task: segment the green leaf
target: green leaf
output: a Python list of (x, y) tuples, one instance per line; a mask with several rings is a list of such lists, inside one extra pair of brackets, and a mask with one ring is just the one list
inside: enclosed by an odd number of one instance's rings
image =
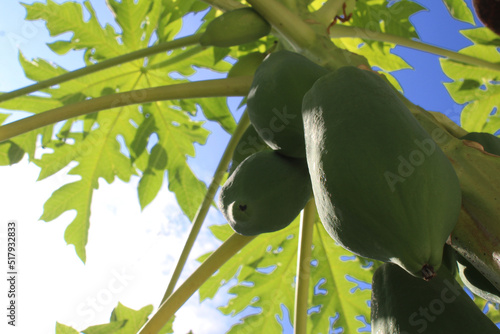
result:
[(107, 324), (103, 324), (99, 325), (91, 326), (82, 331), (82, 333), (87, 334), (112, 334), (116, 333), (123, 327), (124, 327), (127, 322), (127, 320), (122, 320), (120, 321), (114, 321)]
[[(91, 57), (95, 60), (100, 60), (116, 56), (125, 53), (124, 46), (116, 41), (118, 36), (110, 26), (102, 29), (88, 0), (84, 2), (84, 7), (91, 13), (89, 21), (84, 21), (83, 14), (83, 9), (80, 4), (73, 2), (66, 2), (60, 5), (51, 0), (48, 0), (46, 4), (40, 3), (35, 3), (31, 5), (23, 4), (27, 10), (26, 20), (33, 20), (42, 19), (46, 21), (51, 36), (56, 36), (68, 32), (78, 32), (72, 36), (71, 41), (60, 41), (50, 45), (53, 51), (63, 54), (72, 49), (88, 49), (87, 54), (91, 50), (95, 51)], [(139, 2), (144, 5), (145, 2)]]
[(25, 151), (15, 143), (11, 141), (0, 142), (0, 166), (12, 165), (17, 163), (23, 158)]
[[(235, 333), (251, 328), (256, 332), (282, 332), (276, 317), (283, 317), (283, 307), (293, 313), (294, 305), (294, 287), (296, 274), (298, 218), (291, 225), (280, 231), (260, 235), (230, 260), (199, 289), (200, 299), (212, 298), (220, 288), (235, 278), (239, 280), (237, 284), (229, 289), (229, 293), (235, 295), (221, 310), (224, 314), (238, 314), (249, 307), (256, 307), (259, 312), (247, 316), (230, 329), (228, 333)], [(318, 220), (314, 228), (309, 299), (310, 313), (309, 318), (311, 333), (327, 333), (333, 330), (331, 321), (336, 315), (335, 328), (342, 327), (345, 333), (354, 333), (365, 326), (362, 319), (369, 323), (370, 317), (370, 309), (368, 305), (371, 296), (370, 285), (372, 275), (379, 263), (355, 256), (350, 252), (335, 244)], [(214, 235), (223, 240), (233, 231), (227, 224), (211, 226)]]
[(138, 188), (139, 197), (141, 208), (144, 209), (156, 196), (162, 185), (164, 177), (164, 171), (166, 168), (168, 159), (166, 150), (161, 145), (157, 144), (153, 148), (149, 157), (148, 166), (143, 175), (139, 183)]
[[(228, 332), (229, 334), (239, 333), (247, 328), (251, 328), (256, 332), (280, 333), (282, 329), (275, 317), (279, 316), (283, 317), (282, 305), (293, 311), (294, 299), (294, 286), (296, 270), (297, 252), (298, 219), (292, 225), (285, 229), (268, 235), (262, 235), (246, 247), (239, 255), (240, 264), (246, 264), (246, 270), (242, 269), (238, 276), (238, 284), (229, 289), (228, 293), (235, 295), (226, 306), (219, 308), (224, 314), (238, 314), (250, 306), (259, 309), (258, 313), (244, 318), (242, 322), (232, 327)], [(254, 257), (246, 260), (242, 260), (250, 256)]]
[(119, 302), (117, 306), (113, 311), (110, 318), (110, 322), (118, 322), (125, 321), (125, 325), (115, 332), (117, 334), (136, 334), (139, 330), (146, 322), (149, 316), (153, 310), (153, 306), (149, 305), (144, 307), (139, 310), (135, 310), (128, 308)]
[(314, 264), (311, 268), (311, 283), (315, 288), (310, 290), (310, 300), (311, 306), (320, 307), (320, 311), (311, 314), (310, 319), (313, 333), (327, 333), (330, 328), (331, 318), (335, 317), (335, 328), (342, 327), (344, 333), (356, 333), (365, 325), (358, 319), (363, 318), (368, 324), (370, 320), (370, 312), (369, 303), (371, 296), (371, 283), (373, 272), (380, 263), (362, 258), (356, 256), (336, 244), (326, 231), (321, 223), (317, 221), (313, 241), (314, 246), (312, 256)]
[(57, 322), (56, 325), (56, 334), (79, 334), (79, 332), (71, 327)]
[(352, 21), (349, 21), (349, 25), (372, 30), (409, 38), (419, 38), (416, 30), (410, 20), (410, 16), (426, 8), (414, 2), (408, 1), (401, 1), (390, 4), (385, 0), (368, 0), (366, 1), (358, 1), (352, 15)]
[[(99, 325), (91, 326), (81, 332), (85, 334), (136, 334), (146, 322), (153, 309), (152, 305), (145, 306), (139, 310), (135, 310), (127, 307), (120, 303), (119, 303), (112, 312), (109, 323)], [(157, 333), (164, 334), (173, 333), (172, 325), (174, 318), (174, 317)]]
[[(450, 95), (458, 104), (465, 104), (461, 114), (461, 126), (468, 131), (485, 132), (495, 133), (500, 127), (498, 124), (498, 112), (500, 97), (500, 73), (495, 71), (453, 61), (446, 59), (441, 59), (441, 65), (444, 72), (454, 82), (444, 84)], [(487, 60), (494, 63), (500, 63), (500, 55), (498, 48), (500, 45), (500, 38), (486, 28), (476, 28), (462, 31), (462, 34), (472, 41), (474, 44), (459, 51), (461, 53)], [(492, 113), (496, 110), (495, 114)]]
[[(223, 97), (188, 101), (160, 101), (139, 106), (133, 105), (109, 110), (68, 120), (56, 128), (52, 125), (15, 138), (11, 141), (33, 157), (35, 152), (37, 135), (42, 134), (42, 145), (53, 150), (34, 161), (41, 167), (40, 180), (52, 175), (72, 163), (78, 163), (69, 173), (80, 176), (80, 181), (68, 184), (55, 191), (45, 205), (41, 219), (49, 221), (70, 210), (76, 210), (76, 216), (65, 232), (66, 242), (74, 245), (79, 257), (85, 262), (85, 251), (90, 223), (90, 208), (93, 194), (101, 177), (110, 184), (117, 177), (126, 182), (134, 175), (141, 174), (138, 191), (141, 208), (146, 207), (157, 195), (167, 173), (169, 189), (175, 193), (179, 206), (189, 218), (193, 218), (206, 192), (206, 185), (198, 179), (187, 163), (188, 156), (195, 156), (194, 143), (204, 145), (209, 133), (203, 126), (203, 122), (192, 120), (200, 109), (210, 121), (218, 122), (229, 134), (233, 131), (236, 124)], [(54, 2), (25, 4), (28, 20), (44, 19), (52, 37), (69, 32), (73, 34), (70, 40), (55, 41), (50, 48), (61, 54), (73, 49), (85, 49), (85, 61), (89, 64), (147, 47), (156, 35), (174, 37), (181, 28), (183, 17), (190, 11), (197, 11), (207, 8), (196, 1), (156, 1), (112, 0), (109, 4), (119, 28), (119, 34), (110, 26), (101, 27), (89, 0), (80, 5), (69, 1), (60, 5)], [(187, 82), (202, 67), (225, 74), (231, 66), (227, 61), (219, 61), (214, 65), (216, 59), (211, 49), (188, 47), (154, 55), (72, 80), (44, 90), (47, 96), (28, 96), (3, 103), (1, 107), (24, 110), (35, 113), (113, 93)], [(20, 61), (27, 77), (36, 81), (43, 80), (66, 73), (65, 69), (41, 59), (27, 60), (20, 54)], [(174, 73), (186, 77), (181, 80), (172, 78)], [(174, 10), (166, 16), (161, 16), (168, 8)], [(85, 10), (89, 20), (82, 19)], [(148, 151), (147, 146), (156, 148)], [(6, 147), (4, 155), (9, 153)]]
[(463, 0), (443, 0), (443, 1), (447, 8), (450, 13), (455, 19), (463, 21), (474, 25), (475, 24), (474, 17), (472, 12), (467, 5), (467, 3)]
[[(396, 2), (390, 6), (388, 2), (384, 0), (370, 0), (366, 1), (358, 1), (350, 21), (344, 24), (370, 30), (399, 36), (411, 39), (418, 38), (418, 35), (409, 18), (414, 14), (424, 9), (421, 5), (407, 1)], [(363, 33), (360, 33), (359, 38), (347, 38), (333, 39), (332, 41), (338, 46), (346, 49), (357, 54), (365, 56), (368, 60), (371, 66), (376, 66), (387, 72), (395, 71), (412, 67), (400, 57), (390, 52), (396, 45), (390, 43), (374, 41), (367, 39), (363, 39)]]

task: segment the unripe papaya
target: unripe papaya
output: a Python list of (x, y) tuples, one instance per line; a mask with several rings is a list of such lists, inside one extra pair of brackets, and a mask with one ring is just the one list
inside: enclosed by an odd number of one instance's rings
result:
[(252, 76), (255, 72), (266, 56), (266, 53), (257, 52), (253, 52), (240, 57), (239, 59), (232, 67), (229, 71), (227, 77), (246, 76)]
[(303, 124), (301, 114), (302, 99), (304, 95), (318, 78), (328, 73), (327, 69), (320, 66), (301, 55), (287, 50), (280, 50), (269, 55), (257, 69), (247, 100), (247, 107), (250, 120), (259, 134), (270, 147), (282, 154), (292, 157), (305, 157), (304, 135)]
[(451, 275), (444, 266), (438, 271), (437, 276), (431, 281), (426, 281), (413, 277), (396, 265), (389, 263), (385, 263), (377, 269), (373, 276), (372, 285), (371, 310), (371, 327), (372, 333), (383, 334), (442, 334), (446, 333), (463, 334), (481, 333), (486, 334), (499, 333), (499, 329), (477, 306)]
[(267, 150), (271, 150), (260, 137), (257, 133), (254, 127), (251, 124), (245, 131), (242, 136), (237, 145), (234, 151), (229, 172), (230, 176), (234, 171), (238, 165), (251, 155), (261, 151)]
[(307, 158), (314, 196), (321, 221), (333, 239), (347, 249), (361, 256), (398, 264), (413, 275), (429, 280), (441, 265), (444, 245), (457, 221), (461, 205), (461, 192), (457, 176), (450, 162), (438, 146), (406, 107), (386, 81), (373, 72), (351, 67), (343, 67), (320, 78), (305, 95), (303, 101), (303, 116)]
[(457, 260), (460, 278), (466, 287), (470, 289), (474, 294), (484, 299), (493, 303), (500, 303), (500, 291), (486, 278), (467, 260), (464, 257), (457, 253)]
[(244, 7), (229, 11), (213, 19), (207, 26), (205, 31), (200, 39), (200, 44), (204, 46), (229, 47), (249, 43), (269, 34), (271, 30), (270, 24), (258, 13), (253, 9), (249, 7)]
[(497, 137), (489, 133), (475, 132), (471, 132), (459, 139), (473, 141), (479, 143), (483, 148), (486, 152), (500, 156), (500, 138)]
[(222, 213), (236, 233), (247, 236), (276, 231), (284, 228), (290, 224), (298, 215), (312, 195), (310, 180), (305, 159), (296, 159), (282, 156), (273, 151), (263, 151), (251, 155), (239, 165), (227, 180), (221, 189), (219, 200), (219, 206)]

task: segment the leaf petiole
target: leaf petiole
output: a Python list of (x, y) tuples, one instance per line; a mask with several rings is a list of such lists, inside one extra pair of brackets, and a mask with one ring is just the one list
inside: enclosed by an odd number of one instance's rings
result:
[(208, 97), (233, 96), (246, 96), (253, 80), (253, 76), (243, 76), (231, 78), (197, 81), (137, 90), (113, 94), (79, 102), (49, 110), (20, 120), (9, 123), (0, 127), (0, 143), (13, 137), (42, 127), (75, 117), (103, 110), (124, 106), (173, 99), (201, 98)]
[(226, 172), (234, 151), (243, 134), (250, 124), (249, 118), (247, 112), (245, 111), (240, 120), (237, 127), (230, 140), (226, 148), (214, 174), (213, 178), (201, 205), (197, 212), (187, 239), (181, 254), (162, 300), (162, 303), (170, 296), (173, 291), (182, 271), (199, 232), (224, 175)]
[(162, 52), (197, 44), (202, 34), (193, 35), (166, 42), (160, 43), (157, 45), (139, 50), (123, 55), (102, 61), (93, 65), (87, 66), (58, 76), (0, 95), (0, 102), (2, 102), (59, 84), (115, 66), (138, 59)]
[(173, 292), (159, 308), (155, 315), (150, 319), (141, 330), (138, 334), (156, 334), (175, 313), (201, 286), (209, 278), (227, 261), (251, 241), (256, 237), (254, 236), (244, 236), (234, 233), (197, 268), (193, 273), (177, 290)]
[(413, 40), (399, 36), (374, 31), (362, 28), (342, 25), (335, 25), (330, 30), (330, 38), (357, 38), (391, 43), (410, 48), (434, 54), (460, 62), (490, 69), (496, 71), (500, 71), (500, 64), (493, 63), (474, 57), (463, 54), (457, 52), (434, 46), (418, 41)]
[(299, 236), (299, 248), (297, 268), (297, 279), (295, 299), (294, 317), (295, 321), (294, 328), (294, 334), (307, 334), (307, 323), (308, 299), (311, 260), (313, 233), (316, 214), (316, 208), (314, 199), (312, 197), (306, 205), (302, 212)]

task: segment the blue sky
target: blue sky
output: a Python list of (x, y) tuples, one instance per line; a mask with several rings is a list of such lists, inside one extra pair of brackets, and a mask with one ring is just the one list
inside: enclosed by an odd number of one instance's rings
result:
[[(66, 175), (67, 169), (48, 180), (35, 182), (40, 169), (24, 160), (19, 165), (12, 167), (1, 167), (0, 180), (3, 189), (9, 189), (9, 193), (0, 194), (0, 203), (7, 203), (0, 213), (0, 220), (15, 219), (22, 223), (20, 231), (20, 257), (24, 264), (21, 289), (21, 312), (26, 332), (51, 333), (56, 320), (79, 328), (107, 321), (116, 299), (135, 309), (158, 301), (157, 291), (143, 291), (141, 282), (148, 281), (149, 286), (165, 286), (172, 266), (188, 230), (189, 223), (175, 205), (175, 199), (165, 186), (155, 201), (141, 213), (135, 193), (137, 181), (126, 184), (116, 182), (111, 186), (104, 183), (96, 193), (92, 228), (88, 248), (88, 262), (85, 266), (77, 259), (71, 246), (66, 246), (63, 237), (64, 229), (73, 216), (70, 212), (47, 224), (37, 222), (46, 198), (57, 188), (72, 179)], [(24, 22), (25, 10), (19, 3), (10, 1), (0, 10), (0, 61), (3, 65), (0, 74), (0, 91), (9, 91), (32, 83), (25, 78), (17, 59), (18, 47), (28, 59), (38, 57), (50, 60), (69, 70), (77, 69), (83, 65), (81, 52), (73, 52), (64, 56), (55, 55), (45, 44), (60, 38), (50, 38), (42, 22)], [(461, 108), (452, 101), (442, 83), (450, 80), (441, 73), (438, 57), (417, 51), (398, 47), (393, 51), (402, 56), (413, 68), (392, 73), (399, 81), (409, 99), (427, 109), (444, 113), (458, 123)], [(411, 19), (424, 42), (458, 51), (471, 43), (458, 32), (473, 26), (453, 20), (440, 0), (417, 1), (431, 10), (415, 14)], [(223, 295), (213, 300), (199, 306), (193, 297), (180, 314), (177, 330), (181, 333), (202, 328), (204, 333), (221, 333), (231, 322), (221, 316), (214, 307), (223, 304), (227, 297)], [(192, 168), (202, 180), (209, 182), (229, 137), (214, 124), (207, 123), (206, 127), (213, 132), (206, 145), (197, 145), (197, 157), (190, 160)], [(82, 310), (91, 311), (86, 303), (88, 296), (99, 296), (113, 278), (124, 270), (129, 270), (130, 282), (118, 293), (113, 296), (113, 302), (103, 303), (90, 320), (89, 311), (82, 315)], [(203, 242), (196, 247), (186, 272), (192, 271), (196, 266), (194, 258), (218, 246), (204, 228), (200, 237)], [(108, 22), (113, 18), (102, 1), (92, 1), (101, 22)], [(209, 224), (222, 223), (222, 217), (212, 209), (208, 218)], [(203, 323), (203, 318), (212, 323), (213, 327), (200, 326), (192, 322), (193, 314)], [(194, 31), (194, 20), (184, 26), (183, 35)], [(237, 110), (234, 115), (239, 118), (243, 110)], [(134, 265), (126, 264), (130, 259), (134, 259)], [(29, 327), (28, 322), (35, 323), (36, 327)], [(232, 99), (233, 106), (239, 99)], [(84, 282), (92, 282), (83, 287)], [(0, 292), (5, 290), (0, 284)], [(59, 279), (51, 279), (51, 275)]]

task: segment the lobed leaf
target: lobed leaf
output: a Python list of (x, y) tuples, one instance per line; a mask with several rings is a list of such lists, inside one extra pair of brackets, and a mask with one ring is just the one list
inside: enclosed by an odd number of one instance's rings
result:
[(463, 21), (468, 23), (475, 24), (474, 20), (474, 16), (472, 12), (465, 1), (466, 0), (443, 0), (443, 1), (447, 8), (450, 13), (455, 19)]
[[(229, 289), (228, 293), (235, 296), (224, 306), (219, 309), (224, 313), (236, 315), (253, 311), (230, 329), (228, 334), (250, 329), (254, 332), (280, 332), (285, 325), (281, 323), (294, 308), (297, 250), (298, 219), (285, 229), (272, 233), (261, 234), (227, 263), (200, 288), (200, 300), (213, 297), (220, 288), (237, 280), (236, 284)], [(346, 334), (369, 327), (370, 315), (369, 301), (371, 297), (371, 277), (379, 263), (355, 256), (334, 243), (318, 220), (315, 225), (311, 264), (311, 282), (309, 300), (308, 328), (315, 333), (328, 333), (342, 329)], [(232, 231), (228, 225), (217, 225), (210, 228), (219, 239), (224, 240)]]
[[(474, 66), (457, 62), (447, 59), (441, 59), (441, 65), (444, 72), (453, 81), (445, 85), (451, 97), (459, 104), (465, 104), (461, 114), (461, 126), (468, 131), (485, 132), (494, 133), (500, 129), (498, 108), (500, 99), (500, 72)], [(500, 45), (500, 40), (497, 35), (485, 28), (476, 28), (462, 31), (463, 35), (473, 42), (473, 44), (459, 51), (461, 53), (487, 60), (494, 63), (500, 63), (500, 52), (497, 50)]]

